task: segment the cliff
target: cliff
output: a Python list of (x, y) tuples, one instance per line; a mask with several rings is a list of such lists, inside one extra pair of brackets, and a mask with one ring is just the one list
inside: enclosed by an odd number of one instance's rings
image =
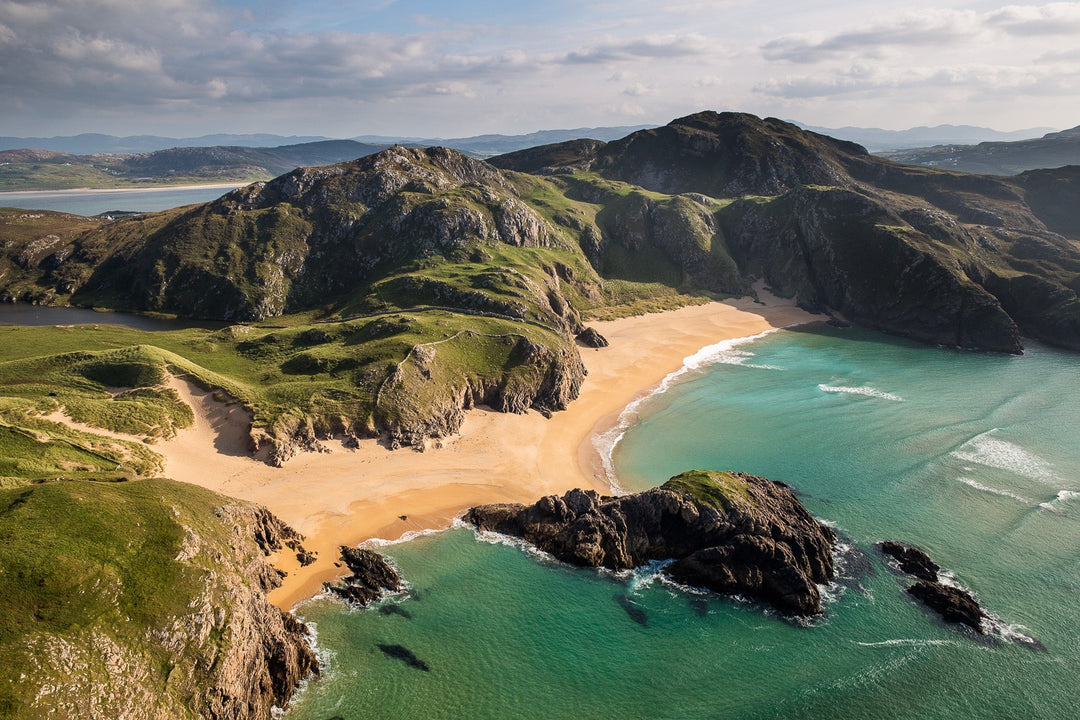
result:
[[(664, 234), (649, 242), (672, 266), (665, 274), (686, 286), (727, 293), (745, 292), (750, 280), (763, 277), (774, 289), (808, 307), (833, 312), (859, 324), (937, 344), (1019, 353), (1024, 335), (1072, 349), (1080, 349), (1080, 268), (1075, 259), (1080, 248), (1080, 223), (1076, 211), (1080, 195), (1075, 168), (1033, 171), (1016, 178), (995, 178), (905, 166), (867, 154), (860, 146), (808, 132), (783, 121), (735, 113), (702, 112), (605, 144), (563, 144), (491, 158), (491, 163), (506, 170), (544, 173), (575, 192), (574, 185), (600, 178), (640, 187), (639, 205), (644, 208), (629, 225), (656, 238), (652, 213), (662, 192), (693, 203), (714, 198), (704, 230)], [(616, 224), (600, 224), (598, 247), (618, 242), (638, 250), (643, 242)], [(703, 271), (702, 256), (678, 251), (679, 238), (693, 238), (720, 266)]]
[(620, 497), (602, 497), (591, 491), (573, 490), (562, 497), (548, 496), (529, 506), (517, 504), (484, 505), (470, 509), (464, 519), (478, 528), (519, 537), (570, 564), (619, 570), (640, 566), (651, 560), (675, 560), (663, 571), (680, 583), (728, 594), (740, 594), (769, 604), (785, 614), (803, 616), (821, 613), (821, 597), (816, 585), (830, 581), (834, 574), (832, 557), (833, 533), (814, 519), (785, 486), (743, 473), (692, 471), (674, 477), (659, 488)]
[(0, 588), (0, 716), (16, 718), (55, 717), (194, 718), (270, 718), (272, 707), (283, 707), (301, 680), (319, 668), (302, 623), (268, 603), (264, 595), (281, 581), (263, 558), (274, 546), (293, 538), (287, 528), (265, 510), (172, 481), (151, 480), (125, 483), (56, 482), (0, 491), (0, 571), (5, 579)]

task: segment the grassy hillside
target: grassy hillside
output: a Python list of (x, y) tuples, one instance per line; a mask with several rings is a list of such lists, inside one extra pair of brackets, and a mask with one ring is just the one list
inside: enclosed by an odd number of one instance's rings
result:
[[(272, 704), (282, 703), (313, 660), (300, 638), (288, 634), (281, 613), (267, 604), (264, 594), (275, 581), (254, 538), (257, 529), (265, 529), (266, 513), (201, 489), (165, 480), (107, 483), (80, 481), (55, 482), (0, 490), (0, 688), (0, 717), (21, 719), (55, 717), (195, 718), (212, 716), (267, 717)], [(235, 692), (240, 703), (226, 699)]]

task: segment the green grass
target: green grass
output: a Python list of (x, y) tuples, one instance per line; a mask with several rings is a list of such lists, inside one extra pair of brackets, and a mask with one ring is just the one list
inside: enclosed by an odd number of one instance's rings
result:
[[(421, 419), (426, 414), (438, 414), (463, 382), (496, 384), (532, 369), (516, 370), (504, 338), (523, 338), (556, 351), (568, 345), (570, 339), (539, 324), (437, 310), (395, 313), (351, 321), (266, 327), (236, 326), (216, 331), (197, 329), (151, 333), (109, 326), (49, 327), (0, 327), (0, 421), (59, 439), (61, 428), (34, 415), (51, 412), (62, 405), (77, 422), (153, 439), (167, 437), (191, 423), (191, 413), (171, 391), (157, 387), (166, 371), (187, 377), (203, 387), (221, 389), (253, 412), (253, 429), (284, 440), (301, 425), (310, 423), (327, 431), (344, 417), (347, 425), (338, 430), (369, 434), (377, 431), (376, 417)], [(378, 390), (415, 347), (439, 342), (437, 370), (446, 387), (434, 394), (429, 379), (409, 376), (375, 406)], [(151, 448), (119, 450), (119, 440), (116, 452), (104, 453), (127, 474), (137, 476), (157, 472)], [(59, 466), (50, 464), (33, 477), (49, 477)]]
[(700, 502), (722, 510), (729, 510), (734, 508), (747, 509), (753, 505), (754, 501), (749, 491), (747, 482), (734, 473), (717, 471), (695, 470), (685, 472), (670, 479), (660, 487), (668, 490), (689, 496)]
[[(0, 717), (36, 717), (29, 706), (38, 690), (51, 685), (57, 690), (48, 703), (76, 700), (64, 694), (102, 682), (130, 682), (149, 692), (159, 711), (172, 706), (175, 713), (186, 704), (192, 684), (167, 689), (170, 669), (181, 666), (184, 675), (199, 677), (212, 671), (206, 656), (207, 646), (229, 642), (227, 632), (203, 642), (190, 637), (173, 646), (163, 638), (184, 636), (180, 621), (208, 602), (227, 619), (235, 611), (221, 583), (241, 581), (233, 574), (254, 557), (254, 543), (235, 537), (232, 524), (219, 517), (217, 508), (230, 501), (203, 489), (166, 480), (115, 483), (57, 482), (0, 491), (0, 658)], [(121, 653), (113, 662), (136, 664), (149, 675), (110, 679), (106, 659), (109, 645)], [(49, 654), (58, 642), (67, 647), (63, 658)], [(107, 708), (109, 701), (102, 696), (100, 707)]]

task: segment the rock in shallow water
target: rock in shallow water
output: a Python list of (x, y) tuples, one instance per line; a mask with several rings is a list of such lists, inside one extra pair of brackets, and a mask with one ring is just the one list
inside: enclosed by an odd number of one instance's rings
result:
[(387, 592), (397, 592), (403, 587), (401, 578), (391, 565), (380, 555), (370, 550), (341, 546), (342, 559), (353, 574), (335, 582), (324, 584), (326, 589), (349, 602), (363, 607), (380, 598)]
[(980, 633), (984, 633), (983, 624), (986, 615), (972, 595), (966, 591), (939, 583), (922, 580), (907, 589), (907, 592), (917, 598), (947, 622), (963, 624), (968, 626)]
[(901, 571), (918, 579), (930, 582), (937, 582), (940, 567), (930, 559), (926, 553), (916, 547), (893, 541), (883, 541), (877, 545), (882, 553), (895, 559), (899, 564)]
[(464, 518), (478, 528), (520, 537), (567, 563), (584, 566), (629, 569), (653, 560), (675, 559), (663, 571), (679, 582), (724, 593), (740, 594), (769, 604), (786, 615), (807, 616), (822, 612), (818, 584), (830, 582), (834, 574), (832, 551), (835, 535), (814, 519), (787, 487), (756, 476), (733, 472), (693, 471), (674, 477), (659, 488), (620, 497), (602, 497), (593, 491), (573, 490), (560, 497), (546, 496), (533, 505), (501, 504), (473, 507)]

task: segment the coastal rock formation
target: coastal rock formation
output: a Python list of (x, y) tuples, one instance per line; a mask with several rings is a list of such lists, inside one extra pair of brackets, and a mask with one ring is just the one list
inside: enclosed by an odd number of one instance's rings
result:
[(576, 340), (586, 347), (597, 348), (607, 347), (609, 343), (607, 339), (592, 327), (586, 327), (576, 335)]
[(834, 575), (832, 549), (835, 538), (831, 530), (814, 519), (786, 486), (755, 476), (734, 472), (692, 471), (676, 476), (659, 488), (620, 497), (602, 497), (593, 491), (573, 490), (561, 497), (547, 496), (530, 506), (507, 503), (470, 508), (464, 519), (478, 528), (520, 537), (561, 560), (577, 565), (629, 570), (652, 560), (675, 560), (663, 571), (679, 582), (729, 594), (741, 594), (769, 604), (786, 615), (805, 616), (821, 612), (821, 598), (816, 584), (828, 583)]
[(963, 624), (980, 633), (984, 633), (984, 621), (987, 615), (969, 592), (956, 587), (944, 585), (938, 582), (922, 580), (908, 588), (907, 592), (918, 599), (925, 605), (939, 615), (945, 622)]
[(379, 554), (371, 550), (341, 546), (341, 557), (352, 574), (335, 582), (325, 584), (326, 589), (350, 603), (363, 607), (381, 598), (388, 592), (397, 592), (403, 588), (402, 580), (394, 568)]
[(945, 622), (966, 626), (981, 636), (996, 637), (1025, 646), (1034, 651), (1046, 653), (1046, 649), (1041, 642), (1014, 629), (984, 609), (970, 592), (958, 586), (951, 580), (941, 581), (939, 575), (940, 567), (930, 559), (926, 553), (916, 547), (895, 541), (884, 541), (877, 544), (878, 549), (887, 557), (895, 560), (901, 572), (919, 580), (914, 584), (906, 588), (906, 592), (917, 599), (941, 618)]
[(488, 354), (504, 355), (508, 360), (485, 376), (475, 372), (463, 375), (458, 367), (443, 363), (440, 348), (434, 345), (416, 346), (380, 386), (376, 399), (375, 422), (394, 444), (420, 446), (426, 438), (447, 436), (457, 432), (464, 421), (464, 411), (482, 405), (500, 412), (522, 413), (532, 408), (546, 415), (566, 408), (578, 395), (585, 376), (585, 368), (577, 351), (570, 343), (540, 344), (523, 335), (485, 336), (465, 330), (453, 339), (478, 353), (489, 347)]
[[(625, 252), (648, 253), (653, 270), (663, 269), (658, 256), (675, 261), (675, 273), (701, 289), (745, 294), (748, 280), (762, 277), (781, 295), (794, 297), (806, 308), (836, 311), (855, 323), (932, 343), (1019, 353), (1022, 334), (1068, 348), (1080, 349), (1080, 274), (1074, 260), (1080, 228), (1075, 209), (1080, 198), (1076, 168), (1041, 170), (1013, 178), (994, 178), (904, 166), (870, 155), (860, 146), (806, 131), (781, 120), (738, 113), (700, 112), (610, 143), (562, 144), (494, 157), (489, 162), (504, 169), (560, 175), (584, 170), (649, 191), (673, 195), (671, 202), (654, 199), (643, 193), (619, 193), (617, 200), (605, 202), (610, 219), (601, 224), (596, 253), (583, 238), (582, 249), (602, 272), (604, 247), (620, 246), (613, 263), (625, 274)], [(657, 210), (667, 204), (683, 227), (681, 245), (657, 230)], [(701, 215), (711, 198), (731, 198), (734, 202)], [(575, 185), (572, 194), (596, 201)], [(703, 258), (715, 264), (702, 274)], [(666, 270), (647, 279), (661, 282)]]
[(937, 564), (933, 562), (925, 552), (916, 547), (892, 541), (883, 541), (877, 545), (882, 553), (893, 558), (897, 561), (902, 572), (922, 580), (930, 582), (937, 582), (940, 568)]
[(222, 497), (198, 487), (161, 479), (119, 483), (57, 482), (0, 491), (0, 535), (6, 538), (0, 565), (5, 587), (0, 621), (0, 714), (13, 717), (129, 718), (139, 720), (191, 717), (236, 720), (269, 720), (273, 707), (285, 707), (300, 681), (319, 670), (304, 624), (267, 602), (266, 593), (280, 584), (280, 575), (264, 561), (264, 554), (292, 532), (261, 507)]
[(965, 590), (951, 585), (946, 585), (939, 581), (939, 566), (931, 560), (925, 552), (913, 546), (893, 541), (883, 541), (877, 545), (883, 554), (896, 560), (902, 573), (920, 579), (906, 591), (936, 613), (946, 622), (963, 624), (983, 635), (986, 631), (984, 623), (988, 616), (971, 594)]

